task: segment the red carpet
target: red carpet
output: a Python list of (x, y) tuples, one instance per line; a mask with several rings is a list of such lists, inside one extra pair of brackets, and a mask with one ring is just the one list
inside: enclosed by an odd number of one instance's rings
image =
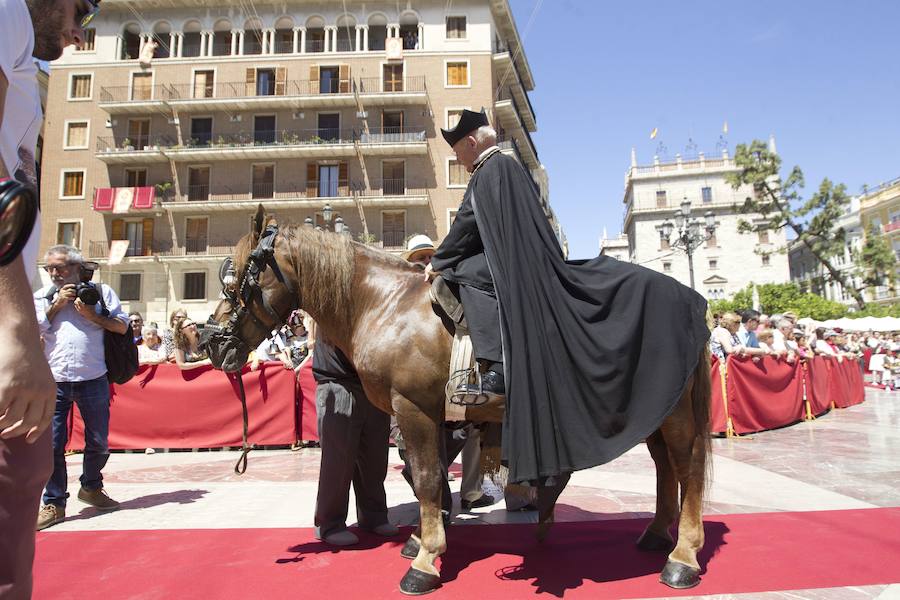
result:
[[(363, 549), (334, 551), (315, 540), (310, 529), (233, 529), (225, 530), (159, 530), (38, 533), (34, 598), (57, 600), (82, 597), (160, 599), (265, 599), (319, 597), (327, 600), (401, 598), (396, 586), (410, 563), (399, 556), (399, 544), (363, 534)], [(706, 518), (706, 545), (700, 563), (707, 569), (700, 586), (680, 595), (715, 594), (900, 583), (900, 508), (814, 512), (713, 515)], [(448, 532), (450, 549), (442, 565), (443, 587), (430, 597), (486, 600), (534, 597), (536, 593), (564, 598), (645, 598), (679, 595), (656, 581), (665, 556), (641, 554), (632, 546), (647, 520), (631, 520), (558, 523), (543, 546), (534, 542), (532, 525), (454, 526)]]

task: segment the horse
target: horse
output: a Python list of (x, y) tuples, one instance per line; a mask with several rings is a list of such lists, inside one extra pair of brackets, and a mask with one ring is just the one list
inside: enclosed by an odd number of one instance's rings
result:
[[(355, 366), (369, 401), (379, 409), (396, 416), (407, 448), (416, 494), (420, 504), (420, 524), (403, 549), (412, 547), (415, 557), (399, 585), (403, 593), (416, 595), (430, 592), (440, 586), (440, 573), (433, 563), (448, 548), (441, 516), (441, 464), (439, 458), (440, 430), (445, 411), (445, 387), (448, 377), (452, 337), (429, 297), (429, 286), (420, 268), (388, 253), (352, 241), (346, 236), (294, 224), (280, 229), (274, 220), (267, 221), (261, 204), (251, 223), (251, 232), (237, 244), (233, 264), (237, 286), (226, 290), (209, 323), (221, 333), (211, 336), (208, 347), (214, 366), (232, 371), (241, 369), (251, 349), (284, 323), (294, 309), (306, 310), (331, 343), (339, 347)], [(646, 441), (657, 471), (656, 514), (639, 538), (636, 546), (645, 551), (669, 552), (659, 581), (678, 590), (700, 583), (697, 555), (704, 542), (702, 507), (711, 455), (708, 431), (710, 400), (709, 358), (705, 349), (673, 412)], [(556, 487), (538, 487), (537, 501), (539, 510), (538, 539), (543, 540), (553, 522), (553, 507), (568, 478), (563, 476)], [(503, 412), (487, 407), (469, 406), (466, 417), (474, 421), (500, 422)], [(677, 545), (669, 530), (678, 521)]]

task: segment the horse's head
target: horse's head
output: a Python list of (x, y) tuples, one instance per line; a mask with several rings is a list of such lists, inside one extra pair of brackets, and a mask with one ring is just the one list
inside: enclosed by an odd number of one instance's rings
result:
[(297, 308), (300, 301), (298, 285), (289, 263), (287, 247), (275, 221), (266, 219), (262, 205), (260, 205), (252, 223), (251, 232), (239, 241), (229, 269), (225, 264), (219, 275), (223, 285), (223, 297), (210, 318), (204, 331), (204, 342), (213, 366), (228, 372), (239, 371), (247, 361), (250, 351), (272, 332), (286, 323), (291, 311)]

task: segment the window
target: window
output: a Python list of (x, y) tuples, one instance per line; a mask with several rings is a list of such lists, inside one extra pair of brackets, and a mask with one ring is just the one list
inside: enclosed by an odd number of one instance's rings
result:
[(64, 198), (84, 198), (84, 185), (85, 173), (82, 169), (77, 171), (63, 171), (61, 196)]
[(72, 149), (87, 148), (88, 144), (88, 121), (82, 121), (80, 122), (73, 122), (67, 123), (66, 131), (65, 149)]
[(201, 71), (195, 71), (194, 75), (193, 98), (214, 98), (214, 71), (210, 70), (203, 70)]
[(321, 94), (338, 93), (340, 88), (339, 84), (340, 80), (339, 71), (339, 67), (321, 67), (319, 70), (319, 93)]
[(769, 230), (759, 230), (758, 233), (758, 244), (770, 244), (769, 234)]
[(124, 145), (133, 147), (140, 150), (149, 145), (150, 119), (129, 119), (127, 137), (129, 143)]
[(706, 243), (706, 247), (709, 248), (713, 248), (717, 247), (717, 240), (715, 231), (709, 233), (709, 236)]
[(761, 256), (762, 260), (762, 265), (765, 266), (769, 266), (770, 264), (770, 255), (766, 254), (765, 254)]
[(208, 218), (204, 217), (192, 217), (186, 219), (185, 226), (185, 250), (187, 254), (201, 254), (206, 253), (208, 240)]
[(446, 19), (446, 39), (466, 39), (466, 16), (448, 16)]
[(387, 64), (383, 66), (383, 92), (403, 92), (403, 64)]
[(210, 167), (190, 167), (188, 171), (188, 200), (193, 201), (204, 201), (209, 199)]
[(450, 130), (454, 129), (458, 123), (464, 109), (450, 109), (447, 113), (447, 129)]
[(391, 110), (385, 110), (382, 114), (382, 121), (383, 133), (388, 134), (397, 134), (403, 132), (403, 111)]
[(275, 115), (258, 115), (254, 117), (254, 143), (259, 144), (271, 144), (275, 142), (276, 136), (276, 119)]
[(709, 270), (717, 270), (718, 266), (718, 262), (717, 259), (709, 259)]
[(139, 273), (121, 273), (118, 290), (119, 299), (123, 301), (139, 301), (141, 294), (141, 287), (142, 275)]
[(80, 247), (80, 230), (81, 226), (80, 222), (59, 222), (57, 228), (57, 244), (63, 244), (76, 247)]
[(96, 30), (93, 28), (83, 29), (83, 41), (81, 45), (76, 48), (76, 51), (81, 52), (93, 52), (95, 49), (95, 38)]
[(382, 191), (384, 195), (401, 195), (405, 194), (405, 163), (402, 161), (384, 161), (382, 164)]
[(446, 64), (446, 87), (465, 87), (469, 86), (469, 65), (468, 61), (448, 61)]
[(255, 96), (270, 96), (275, 95), (275, 69), (257, 69), (256, 74), (256, 81)]
[(448, 187), (465, 187), (468, 183), (470, 175), (466, 170), (463, 164), (455, 159), (450, 159), (448, 162)]
[(403, 247), (406, 235), (405, 224), (405, 212), (401, 211), (393, 211), (391, 212), (382, 212), (382, 233), (383, 247), (388, 248), (392, 248)]
[(262, 165), (252, 165), (252, 185), (251, 194), (253, 199), (266, 199), (274, 197), (274, 164), (266, 164)]
[(663, 272), (667, 273), (671, 272), (671, 262), (663, 262), (662, 264), (663, 268)]
[(149, 73), (134, 73), (132, 76), (132, 86), (131, 101), (147, 101), (152, 99), (152, 73), (148, 72)]
[(89, 99), (91, 98), (92, 88), (92, 74), (72, 74), (70, 81), (69, 100)]
[(143, 255), (143, 221), (125, 222), (125, 237), (129, 242), (129, 246), (125, 256), (139, 256)]
[(212, 117), (204, 117), (200, 118), (191, 118), (191, 125), (190, 140), (191, 145), (202, 146), (208, 146), (212, 140), (213, 121)]
[(183, 300), (204, 300), (206, 297), (206, 272), (189, 272), (184, 274), (184, 289)]
[(708, 203), (712, 202), (712, 187), (702, 187), (701, 190), (702, 203)]
[(324, 140), (336, 140), (340, 139), (340, 113), (329, 113), (327, 114), (319, 114), (317, 119), (318, 131), (318, 136)]
[(143, 187), (147, 186), (147, 169), (125, 169), (125, 187)]
[(664, 208), (668, 206), (667, 198), (667, 194), (665, 190), (658, 190), (656, 193), (656, 208)]
[(318, 194), (319, 197), (335, 197), (338, 195), (339, 169), (339, 165), (319, 165), (318, 170), (318, 183), (319, 181)]

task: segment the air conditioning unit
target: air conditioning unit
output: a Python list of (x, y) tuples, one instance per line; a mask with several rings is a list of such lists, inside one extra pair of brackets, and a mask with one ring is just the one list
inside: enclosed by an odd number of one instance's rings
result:
[(242, 115), (233, 115), (230, 117), (230, 121), (233, 122), (241, 122), (242, 120)]
[(368, 118), (368, 114), (367, 111), (358, 111), (355, 116), (359, 119), (364, 119)]
[(306, 118), (304, 112), (300, 111), (296, 111), (292, 113), (293, 120), (298, 120)]

